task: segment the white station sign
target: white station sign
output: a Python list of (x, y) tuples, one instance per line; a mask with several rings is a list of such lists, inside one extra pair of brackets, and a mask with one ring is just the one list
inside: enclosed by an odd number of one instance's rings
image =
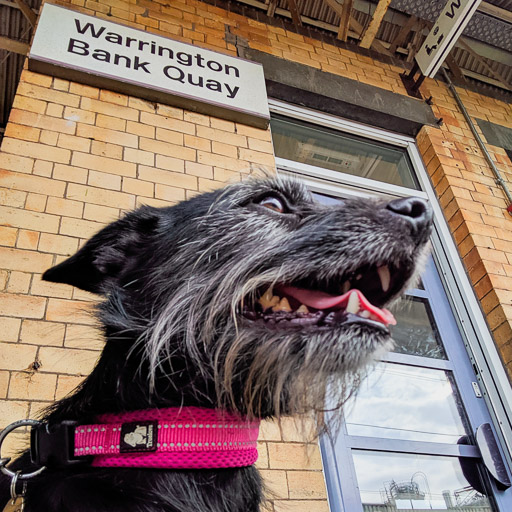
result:
[(448, 0), (432, 29), (426, 38), (424, 43), (415, 56), (415, 59), (423, 75), (430, 77), (434, 77), (438, 70), (481, 2), (481, 0)]
[(259, 127), (266, 128), (270, 119), (263, 69), (260, 64), (233, 57), (94, 17), (52, 4), (46, 3), (42, 10), (29, 55), (29, 69), (44, 73), (157, 101)]

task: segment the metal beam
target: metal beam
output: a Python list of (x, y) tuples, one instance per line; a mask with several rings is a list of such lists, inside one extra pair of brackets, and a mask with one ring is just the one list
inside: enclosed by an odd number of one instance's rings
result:
[(32, 27), (34, 27), (36, 23), (37, 19), (37, 16), (24, 0), (15, 0), (15, 2)]
[(480, 57), (462, 37), (460, 37), (457, 42), (457, 44), (467, 51), (485, 68), (487, 72), (493, 75), (495, 79), (499, 81), (506, 89), (510, 90), (511, 84), (499, 73), (492, 69), (482, 57)]
[(19, 54), (23, 55), (27, 55), (29, 53), (30, 45), (26, 43), (8, 38), (0, 35), (0, 49)]
[(370, 22), (365, 30), (360, 42), (360, 46), (363, 48), (369, 48), (371, 47), (376, 35), (379, 28), (390, 4), (392, 0), (379, 0), (379, 1)]

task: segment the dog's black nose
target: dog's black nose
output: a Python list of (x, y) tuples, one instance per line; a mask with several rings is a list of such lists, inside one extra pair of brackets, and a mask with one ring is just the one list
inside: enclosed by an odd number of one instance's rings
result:
[(408, 198), (402, 198), (391, 201), (386, 205), (386, 209), (390, 210), (393, 213), (400, 216), (410, 224), (413, 234), (418, 235), (422, 233), (425, 229), (430, 227), (432, 219), (432, 210), (427, 201), (416, 197), (412, 197)]

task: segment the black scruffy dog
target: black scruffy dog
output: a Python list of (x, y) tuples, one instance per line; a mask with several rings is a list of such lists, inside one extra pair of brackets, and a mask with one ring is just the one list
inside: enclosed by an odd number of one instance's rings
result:
[[(96, 312), (103, 325), (106, 345), (94, 371), (73, 394), (55, 404), (43, 419), (51, 426), (68, 419), (93, 424), (98, 414), (179, 406), (215, 408), (263, 419), (303, 413), (316, 413), (320, 430), (325, 407), (340, 406), (357, 386), (363, 368), (391, 346), (388, 324), (395, 321), (384, 307), (401, 295), (414, 279), (427, 251), (432, 213), (423, 199), (408, 198), (386, 201), (351, 199), (330, 207), (317, 204), (300, 183), (281, 179), (262, 178), (247, 180), (166, 208), (143, 207), (102, 229), (76, 254), (43, 274), (45, 280), (73, 285), (104, 297)], [(50, 469), (28, 481), (25, 512), (258, 512), (263, 495), (261, 478), (254, 466), (219, 469), (193, 469), (99, 468), (86, 464)], [(0, 507), (9, 501), (9, 479), (1, 475)], [(11, 469), (33, 470), (28, 453), (11, 464)]]

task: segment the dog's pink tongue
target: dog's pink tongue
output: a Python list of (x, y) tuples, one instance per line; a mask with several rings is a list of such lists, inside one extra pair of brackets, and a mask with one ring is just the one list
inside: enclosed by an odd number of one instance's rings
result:
[(353, 292), (357, 293), (359, 300), (360, 310), (366, 310), (376, 317), (380, 322), (386, 325), (396, 325), (396, 321), (392, 313), (385, 308), (381, 309), (371, 304), (366, 298), (361, 291), (353, 289), (342, 295), (338, 296), (331, 295), (324, 292), (299, 288), (291, 286), (283, 286), (284, 293), (294, 298), (305, 305), (319, 310), (328, 309), (339, 307), (346, 307), (350, 296)]

